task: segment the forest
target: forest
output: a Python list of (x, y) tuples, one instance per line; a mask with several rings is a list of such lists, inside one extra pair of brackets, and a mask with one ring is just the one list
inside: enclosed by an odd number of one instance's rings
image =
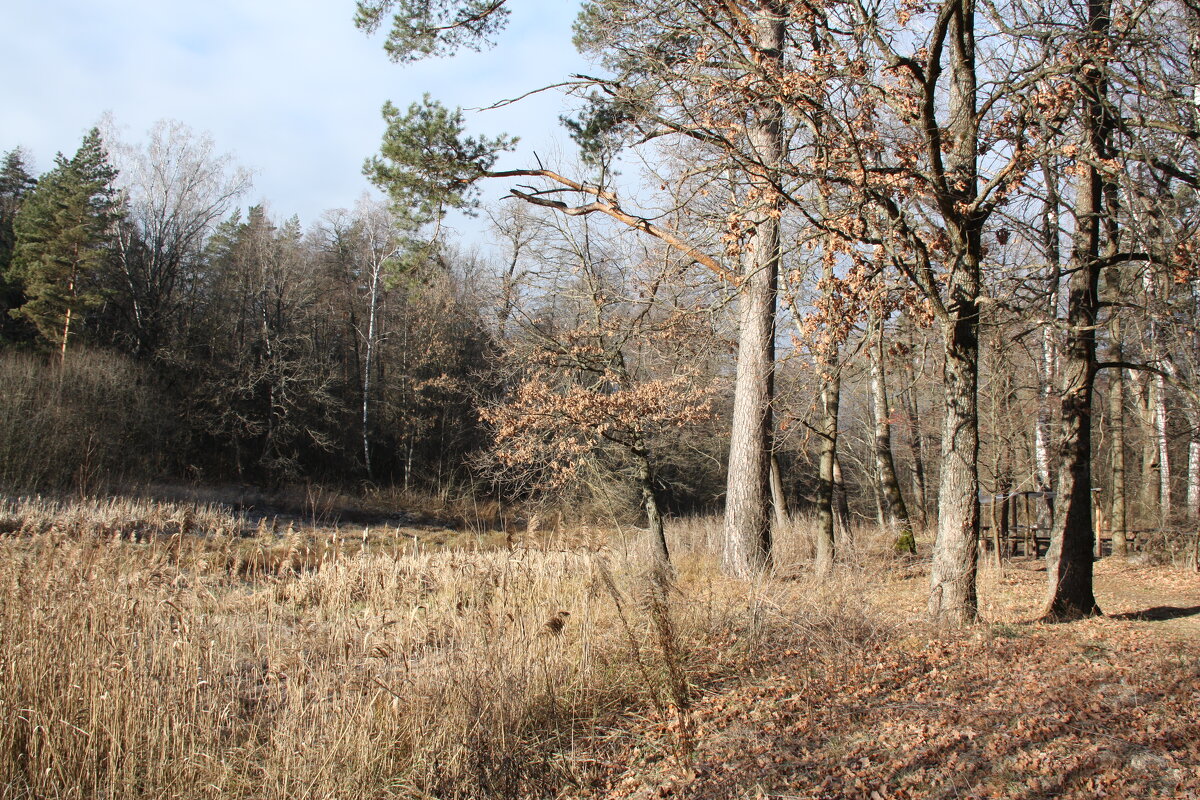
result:
[[(111, 797), (1200, 797), (1200, 628), (1200, 5), (1190, 0), (1043, 2), (796, 0), (586, 0), (573, 31), (592, 73), (531, 78), (528, 91), (562, 93), (572, 156), (521, 163), (512, 137), (473, 134), (469, 115), (430, 96), (406, 108), (384, 103), (385, 137), (362, 171), (379, 192), (308, 225), (244, 204), (251, 173), (186, 124), (165, 119), (134, 142), (102, 123), (39, 175), (13, 142), (0, 177), (0, 606), (0, 713), (21, 721), (0, 737), (3, 796), (63, 796), (73, 787)], [(360, 0), (346, 15), (402, 67), (466, 50), (507, 48), (508, 0)], [(62, 663), (107, 665), (81, 676), (55, 665), (55, 640), (87, 621)], [(448, 236), (447, 219), (471, 219), (482, 239)], [(177, 727), (137, 698), (162, 693)]]

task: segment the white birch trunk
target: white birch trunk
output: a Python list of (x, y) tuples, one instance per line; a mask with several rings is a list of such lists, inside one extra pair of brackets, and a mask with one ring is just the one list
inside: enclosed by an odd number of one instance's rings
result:
[(1154, 414), (1155, 422), (1155, 436), (1158, 453), (1159, 471), (1159, 511), (1160, 523), (1166, 525), (1172, 509), (1171, 490), (1171, 471), (1167, 433), (1167, 413), (1165, 399), (1165, 381), (1162, 375), (1156, 375), (1153, 382), (1155, 398)]
[[(1188, 519), (1194, 521), (1200, 518), (1200, 440), (1192, 439), (1188, 446), (1188, 464), (1186, 512)], [(1192, 423), (1193, 429), (1200, 419)]]

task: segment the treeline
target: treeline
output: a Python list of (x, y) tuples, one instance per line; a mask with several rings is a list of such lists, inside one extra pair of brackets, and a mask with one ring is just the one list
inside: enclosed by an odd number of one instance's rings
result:
[(349, 485), (364, 481), (425, 487), (465, 481), (464, 461), (481, 443), (473, 407), (483, 394), (490, 343), (471, 284), (473, 259), (415, 244), (388, 210), (365, 199), (353, 210), (331, 212), (308, 230), (257, 205), (242, 213), (233, 206), (248, 185), (247, 175), (213, 152), (211, 142), (174, 123), (163, 123), (139, 147), (106, 140), (93, 129), (72, 158), (58, 157), (52, 169), (34, 178), (18, 149), (6, 154), (0, 191), (0, 273), (3, 277), (2, 468), (5, 489), (12, 491), (170, 478), (217, 482), (242, 481), (272, 485), (307, 478)]
[[(0, 479), (7, 491), (102, 487), (120, 481), (178, 480), (276, 485), (305, 480), (553, 501), (576, 513), (654, 521), (667, 514), (723, 507), (735, 371), (738, 287), (663, 243), (622, 236), (621, 226), (511, 203), (492, 212), (493, 251), (483, 255), (429, 242), (418, 220), (365, 198), (353, 209), (331, 211), (307, 230), (260, 207), (234, 208), (249, 180), (208, 142), (177, 123), (162, 123), (138, 146), (88, 134), (75, 155), (35, 178), (18, 149), (6, 154), (0, 185), (4, 339)], [(923, 547), (937, 511), (945, 364), (928, 311), (891, 281), (875, 282), (875, 310), (862, 308), (845, 282), (835, 292), (802, 247), (785, 253), (772, 451), (779, 519), (822, 508), (822, 457), (830, 461), (829, 507), (837, 538), (849, 536), (855, 521), (913, 528)], [(1196, 370), (1195, 282), (1148, 267), (1121, 281), (1120, 312), (1096, 333), (1102, 348), (1127, 368), (1104, 370), (1097, 384), (1095, 486), (1103, 523), (1120, 550), (1133, 531), (1181, 526), (1200, 515), (1200, 424), (1191, 377)], [(985, 498), (1052, 489), (1057, 479), (1063, 299), (1059, 280), (1035, 267), (1017, 267), (988, 288), (980, 325), (980, 491)], [(1023, 522), (1048, 527), (1053, 499), (1037, 497)], [(835, 449), (822, 432), (832, 406), (839, 422)], [(986, 502), (981, 524), (1015, 526)]]
[[(728, 321), (711, 286), (673, 284), (685, 264), (661, 251), (644, 251), (587, 222), (573, 226), (517, 208), (495, 210), (492, 229), (499, 245), (485, 257), (432, 237), (427, 214), (364, 197), (353, 209), (331, 210), (309, 228), (273, 217), (265, 206), (236, 207), (249, 185), (248, 175), (180, 123), (163, 122), (135, 145), (92, 129), (71, 158), (59, 155), (50, 171), (34, 176), (19, 148), (6, 154), (2, 181), (3, 370), (0, 376), (0, 486), (7, 492), (76, 489), (89, 492), (148, 482), (250, 483), (272, 487), (313, 480), (345, 488), (386, 487), (451, 496), (551, 502), (573, 514), (636, 521), (649, 499), (665, 513), (717, 508), (722, 493), (726, 435), (718, 411), (727, 387)], [(554, 407), (549, 394), (529, 391), (548, 382), (567, 395)]]
[[(660, 535), (664, 513), (723, 507), (722, 566), (733, 575), (757, 575), (796, 510), (813, 512), (815, 569), (828, 575), (856, 518), (893, 526), (899, 550), (934, 545), (930, 614), (952, 625), (976, 618), (975, 576), (982, 529), (1011, 526), (1001, 499), (1022, 492), (1042, 511), (1021, 521), (1051, 531), (1049, 617), (1094, 614), (1090, 568), (1098, 523), (1119, 553), (1136, 530), (1193, 529), (1200, 516), (1200, 263), (1195, 242), (1200, 177), (1195, 8), (1175, 0), (977, 8), (971, 0), (883, 9), (834, 2), (825, 15), (792, 3), (584, 2), (575, 40), (599, 74), (570, 85), (577, 111), (565, 123), (579, 146), (580, 164), (498, 169), (513, 141), (469, 136), (463, 116), (428, 97), (404, 110), (385, 105), (386, 138), (366, 171), (392, 202), (333, 214), (307, 232), (260, 209), (231, 216), (240, 176), (181, 131), (161, 128), (145, 148), (115, 148), (115, 176), (95, 134), (35, 185), (16, 167), (7, 172), (9, 340), (56, 355), (63, 368), (82, 344), (126, 355), (172, 411), (166, 469), (185, 475), (285, 482), (298, 476), (483, 490), (636, 516)], [(359, 5), (358, 24), (371, 31), (389, 21), (388, 50), (400, 62), (486, 44), (505, 22), (506, 4), (465, 1), (416, 7), (384, 0)], [(485, 257), (458, 253), (439, 236), (448, 209), (479, 209), (476, 186), (483, 180), (507, 181), (511, 202), (490, 210), (500, 245)], [(48, 224), (40, 196), (58, 193), (57, 207), (88, 209)]]

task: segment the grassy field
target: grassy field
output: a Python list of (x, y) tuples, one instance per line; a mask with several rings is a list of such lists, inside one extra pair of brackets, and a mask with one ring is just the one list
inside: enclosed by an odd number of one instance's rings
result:
[[(720, 577), (711, 552), (717, 521), (676, 522), (670, 533), (678, 571), (670, 580), (645, 569), (638, 532), (536, 525), (534, 534), (487, 539), (499, 547), (430, 546), (412, 531), (256, 526), (215, 506), (124, 501), (62, 504), (33, 500), (0, 504), (0, 793), (3, 797), (154, 798), (813, 797), (917, 797), (1200, 796), (1196, 577), (1171, 570), (1101, 562), (1100, 602), (1117, 617), (1049, 628), (1031, 623), (1045, 575), (1026, 568), (984, 572), (982, 594), (989, 623), (953, 636), (928, 629), (920, 622), (923, 566), (885, 559), (887, 536), (862, 531), (838, 580), (824, 586), (805, 578), (806, 538), (802, 524), (781, 540), (780, 577), (750, 585)], [(459, 546), (484, 539), (429, 535)]]

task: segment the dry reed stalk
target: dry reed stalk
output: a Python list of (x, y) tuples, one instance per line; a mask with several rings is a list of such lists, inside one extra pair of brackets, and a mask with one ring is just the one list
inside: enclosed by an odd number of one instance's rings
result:
[[(208, 535), (181, 534), (179, 509), (120, 503), (70, 508), (38, 499), (0, 507), (30, 533), (0, 537), (0, 784), (6, 797), (204, 798), (381, 797), (510, 797), (553, 794), (566, 786), (588, 784), (616, 718), (651, 701), (682, 715), (689, 705), (689, 683), (744, 668), (748, 642), (785, 637), (798, 627), (784, 600), (767, 601), (717, 574), (703, 552), (681, 560), (674, 589), (665, 586), (645, 604), (641, 622), (624, 598), (638, 595), (643, 564), (624, 552), (519, 550), (396, 555), (330, 539), (324, 550), (297, 536), (240, 541), (229, 534), (239, 523), (198, 507), (188, 525), (210, 526)], [(572, 614), (558, 635), (539, 635), (548, 616), (562, 610)], [(762, 637), (752, 629), (774, 624), (779, 636)], [(662, 669), (652, 667), (646, 655), (661, 653)], [(134, 536), (124, 513), (140, 519)], [(839, 616), (821, 630), (845, 625)]]

